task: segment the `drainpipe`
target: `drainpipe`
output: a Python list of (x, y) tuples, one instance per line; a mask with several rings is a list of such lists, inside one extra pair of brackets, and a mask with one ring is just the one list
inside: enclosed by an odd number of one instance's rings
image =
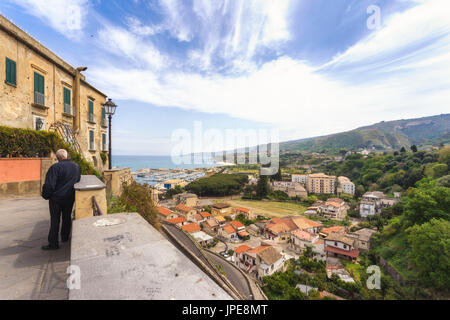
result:
[(80, 86), (81, 72), (87, 70), (87, 67), (80, 67), (76, 69), (75, 76), (73, 95), (74, 95), (74, 111), (73, 126), (73, 130), (75, 134), (78, 134), (80, 129), (81, 123), (81, 109), (80, 104), (81, 106), (80, 99)]

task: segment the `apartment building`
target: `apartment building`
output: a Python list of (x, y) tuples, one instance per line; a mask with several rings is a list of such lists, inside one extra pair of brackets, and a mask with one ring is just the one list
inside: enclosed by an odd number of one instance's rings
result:
[(329, 176), (322, 173), (315, 174), (311, 174), (307, 176), (306, 183), (306, 188), (308, 193), (323, 194), (334, 194), (336, 189), (336, 176)]
[(81, 72), (87, 68), (74, 68), (4, 17), (0, 15), (0, 125), (39, 130), (47, 130), (58, 125), (66, 131), (72, 131), (74, 135), (66, 135), (64, 139), (69, 140), (75, 139), (78, 143), (83, 156), (102, 172), (109, 165), (101, 161), (101, 152), (107, 152), (107, 127), (105, 111), (103, 107), (107, 96), (87, 82), (85, 77)]
[(337, 180), (338, 183), (337, 188), (337, 193), (339, 194), (343, 193), (345, 194), (349, 194), (353, 196), (355, 193), (355, 186), (353, 182), (348, 178), (343, 176), (339, 176)]
[(299, 174), (292, 174), (291, 176), (292, 182), (295, 182), (300, 183), (304, 185), (306, 185), (307, 175)]

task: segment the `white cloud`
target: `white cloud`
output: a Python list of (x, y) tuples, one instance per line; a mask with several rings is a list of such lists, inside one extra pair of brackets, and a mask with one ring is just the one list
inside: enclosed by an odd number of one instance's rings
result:
[[(244, 53), (249, 57), (258, 45), (289, 39), (286, 20), (282, 18), (286, 10), (281, 10), (270, 19), (260, 17), (247, 7), (253, 5), (249, 2), (224, 1), (219, 6), (196, 1), (196, 13), (205, 23), (225, 12), (233, 12), (232, 31), (222, 38), (211, 22), (211, 34), (204, 37), (211, 43), (201, 51), (191, 52), (191, 59), (203, 60), (205, 67), (220, 47), (230, 62), (240, 61), (252, 67), (244, 74), (229, 76), (212, 71), (206, 75), (194, 72), (182, 72), (175, 69), (157, 73), (151, 69), (127, 69), (110, 66), (91, 68), (90, 77), (107, 92), (114, 93), (115, 98), (137, 100), (161, 106), (173, 106), (185, 109), (209, 113), (221, 113), (239, 118), (274, 124), (287, 131), (290, 139), (332, 133), (383, 120), (446, 113), (450, 99), (450, 32), (449, 7), (440, 0), (429, 0), (384, 22), (384, 27), (341, 54), (323, 68), (314, 68), (306, 62), (285, 57), (266, 63), (257, 69), (249, 60), (238, 60), (234, 55)], [(132, 48), (124, 54), (144, 60), (146, 53), (137, 53), (143, 49), (132, 39), (123, 39), (123, 48)], [(344, 73), (350, 70), (366, 81), (340, 81), (340, 74), (332, 71), (338, 67), (344, 68), (340, 72)], [(372, 69), (386, 76), (372, 78), (363, 72)], [(268, 5), (259, 12), (270, 14), (272, 6)], [(257, 41), (252, 38), (257, 33)], [(244, 14), (247, 10), (253, 14)]]
[(144, 67), (150, 67), (154, 69), (159, 69), (169, 64), (169, 58), (161, 54), (157, 48), (149, 41), (144, 40), (143, 38), (124, 29), (117, 27), (107, 25), (98, 32), (99, 39), (98, 40), (100, 45), (105, 48), (110, 52), (120, 57), (132, 60), (137, 63), (144, 64)]
[(81, 32), (85, 25), (85, 17), (87, 13), (87, 8), (89, 5), (89, 0), (7, 0), (24, 8), (28, 13), (37, 17), (50, 26), (62, 34), (73, 39), (79, 38)]

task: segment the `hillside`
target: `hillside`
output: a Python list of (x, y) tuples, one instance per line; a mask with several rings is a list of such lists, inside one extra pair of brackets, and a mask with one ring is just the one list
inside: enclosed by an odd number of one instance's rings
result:
[(319, 152), (325, 150), (328, 152), (338, 152), (343, 149), (350, 150), (356, 150), (362, 148), (374, 148), (378, 150), (387, 150), (398, 149), (403, 146), (407, 148), (413, 145), (424, 146), (437, 145), (441, 143), (450, 143), (450, 114), (444, 114), (435, 116), (413, 119), (401, 120), (382, 122), (369, 126), (358, 128), (351, 131), (319, 137), (298, 140), (286, 142), (280, 144), (280, 151), (285, 152), (294, 152), (298, 151)]

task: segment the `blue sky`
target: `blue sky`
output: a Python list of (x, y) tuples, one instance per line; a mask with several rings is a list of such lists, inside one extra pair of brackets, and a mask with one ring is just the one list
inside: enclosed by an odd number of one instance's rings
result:
[[(171, 152), (171, 135), (177, 129), (193, 130), (195, 121), (202, 121), (204, 129), (278, 129), (281, 141), (334, 133), (381, 121), (448, 113), (450, 109), (450, 7), (445, 0), (175, 0), (1, 0), (0, 12), (74, 66), (89, 66), (85, 73), (88, 80), (115, 100), (119, 107), (113, 123), (113, 141), (116, 154), (148, 154), (165, 155)], [(370, 30), (366, 23), (372, 14), (366, 11), (371, 4), (380, 7), (380, 27)]]

